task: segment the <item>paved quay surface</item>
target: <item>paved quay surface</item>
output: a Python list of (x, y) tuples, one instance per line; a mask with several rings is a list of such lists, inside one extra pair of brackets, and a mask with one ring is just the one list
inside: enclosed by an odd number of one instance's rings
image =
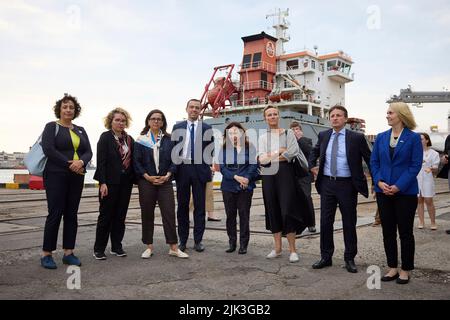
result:
[[(379, 288), (369, 289), (367, 284), (369, 277), (375, 278), (372, 273), (366, 273), (368, 268), (380, 268), (382, 276), (386, 267), (381, 228), (371, 226), (376, 206), (370, 199), (360, 198), (358, 209), (358, 255), (355, 259), (359, 273), (350, 275), (343, 267), (343, 235), (340, 226), (340, 213), (336, 215), (335, 232), (335, 252), (332, 267), (314, 271), (311, 266), (320, 256), (318, 233), (310, 234), (306, 231), (297, 242), (300, 261), (293, 264), (288, 261), (287, 240), (283, 239), (284, 251), (282, 257), (272, 260), (264, 258), (272, 250), (273, 237), (265, 231), (261, 189), (255, 191), (251, 215), (251, 238), (247, 255), (224, 253), (228, 246), (228, 239), (225, 229), (224, 211), (220, 191), (215, 191), (215, 212), (222, 218), (222, 222), (208, 222), (203, 242), (206, 247), (205, 252), (197, 253), (192, 249), (193, 241), (188, 242), (189, 259), (179, 259), (168, 255), (168, 247), (165, 243), (159, 212), (156, 219), (154, 256), (147, 260), (141, 259), (140, 255), (146, 248), (141, 242), (140, 210), (135, 189), (130, 206), (124, 243), (128, 256), (123, 258), (112, 256), (107, 252), (108, 260), (98, 262), (91, 256), (95, 235), (95, 225), (98, 213), (98, 202), (95, 189), (85, 189), (80, 207), (76, 255), (82, 260), (80, 290), (70, 290), (66, 287), (70, 275), (61, 261), (63, 251), (59, 248), (54, 255), (58, 270), (47, 270), (40, 267), (39, 260), (45, 219), (47, 211), (44, 192), (40, 191), (20, 190), (0, 190), (0, 299), (137, 299), (166, 300), (179, 299), (200, 300), (211, 299), (302, 300), (307, 299), (368, 300), (401, 299), (410, 300), (433, 299), (450, 299), (450, 236), (443, 231), (450, 228), (450, 199), (445, 181), (438, 180), (436, 202), (438, 231), (432, 231), (428, 228), (421, 230), (415, 228), (416, 248), (416, 266), (409, 284), (381, 283)], [(316, 221), (319, 222), (319, 198), (315, 193), (313, 197), (316, 209)], [(376, 281), (369, 281), (375, 287)]]

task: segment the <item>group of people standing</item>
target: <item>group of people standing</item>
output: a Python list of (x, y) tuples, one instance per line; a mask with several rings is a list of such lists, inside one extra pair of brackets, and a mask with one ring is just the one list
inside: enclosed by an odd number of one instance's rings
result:
[[(99, 183), (99, 198), (100, 206), (93, 254), (96, 260), (105, 260), (107, 243), (111, 240), (111, 254), (122, 257), (127, 255), (122, 246), (125, 230), (125, 222), (133, 185), (138, 184), (142, 223), (142, 241), (146, 248), (141, 257), (148, 260), (154, 253), (153, 238), (156, 203), (160, 210), (166, 242), (169, 246), (169, 255), (188, 259), (187, 248), (190, 227), (189, 204), (191, 193), (193, 200), (193, 249), (199, 252), (204, 251), (203, 237), (205, 229), (205, 195), (207, 183), (212, 179), (211, 169), (214, 155), (218, 155), (222, 179), (221, 188), (226, 214), (226, 226), (229, 239), (228, 253), (236, 251), (238, 240), (236, 223), (239, 215), (239, 254), (246, 254), (250, 236), (250, 211), (255, 183), (261, 177), (267, 229), (273, 234), (274, 248), (266, 257), (272, 259), (282, 256), (282, 237), (286, 236), (289, 246), (289, 262), (300, 261), (296, 249), (296, 236), (308, 228), (310, 232), (315, 232), (314, 210), (311, 195), (311, 184), (313, 180), (320, 195), (320, 245), (321, 259), (311, 267), (317, 270), (331, 265), (334, 250), (333, 227), (337, 206), (341, 210), (345, 247), (344, 258), (347, 271), (353, 273), (358, 272), (354, 259), (357, 253), (356, 212), (358, 192), (368, 198), (368, 185), (362, 162), (364, 160), (371, 174), (380, 213), (384, 243), (389, 269), (382, 280), (408, 284), (411, 271), (414, 267), (414, 246), (413, 223), (418, 203), (419, 185), (426, 185), (426, 180), (417, 179), (424, 157), (423, 149), (430, 139), (412, 131), (416, 125), (412, 114), (405, 103), (394, 103), (389, 106), (387, 117), (390, 130), (379, 134), (371, 151), (364, 135), (345, 128), (348, 117), (347, 110), (342, 106), (333, 106), (329, 113), (332, 129), (320, 132), (317, 144), (313, 148), (311, 141), (303, 136), (300, 124), (294, 122), (288, 130), (279, 127), (280, 117), (276, 107), (268, 106), (263, 111), (268, 130), (259, 137), (257, 147), (250, 142), (243, 125), (237, 122), (228, 123), (223, 133), (223, 143), (218, 152), (214, 147), (214, 137), (210, 126), (199, 119), (201, 105), (198, 99), (190, 99), (186, 106), (187, 120), (176, 123), (169, 135), (165, 115), (160, 109), (151, 110), (145, 120), (144, 127), (136, 141), (125, 131), (132, 119), (127, 111), (121, 108), (114, 109), (106, 116), (104, 124), (107, 131), (101, 135), (97, 145), (97, 169), (94, 177)], [(71, 123), (80, 113), (81, 107), (75, 97), (67, 95), (55, 103), (54, 110), (57, 121), (46, 124), (42, 140), (43, 149), (48, 159), (44, 175), (49, 214), (46, 221), (41, 262), (43, 267), (55, 270), (57, 266), (51, 255), (56, 248), (60, 220), (64, 217), (63, 240), (63, 264), (81, 265), (80, 259), (73, 254), (77, 230), (77, 214), (84, 182), (85, 168), (93, 156), (86, 130)], [(292, 161), (300, 152), (306, 156), (311, 174), (301, 178), (296, 177)], [(402, 267), (398, 271), (397, 230), (400, 234)], [(428, 206), (426, 188), (421, 186), (421, 195)], [(429, 155), (430, 169), (436, 166), (434, 156)], [(176, 183), (177, 209), (172, 184), (173, 178)]]

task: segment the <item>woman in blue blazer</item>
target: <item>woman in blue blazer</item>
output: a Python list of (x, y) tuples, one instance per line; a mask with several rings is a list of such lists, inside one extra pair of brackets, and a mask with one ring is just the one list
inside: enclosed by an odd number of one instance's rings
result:
[(142, 253), (141, 257), (148, 260), (153, 254), (153, 241), (155, 210), (156, 203), (158, 203), (160, 210), (166, 242), (170, 246), (169, 255), (181, 258), (188, 258), (189, 256), (178, 248), (178, 242), (176, 230), (175, 213), (175, 201), (172, 181), (176, 168), (171, 159), (171, 155), (173, 146), (170, 135), (166, 132), (167, 124), (165, 116), (162, 111), (155, 109), (148, 114), (145, 120), (145, 126), (135, 144), (133, 161), (136, 174), (138, 180), (139, 200), (141, 208), (142, 228), (142, 241), (148, 248)]
[(232, 122), (225, 128), (223, 137), (224, 141), (223, 147), (219, 155), (220, 170), (223, 176), (221, 184), (221, 188), (226, 214), (226, 227), (229, 240), (229, 248), (225, 251), (229, 253), (236, 251), (237, 235), (236, 220), (239, 211), (240, 237), (240, 243), (239, 254), (246, 254), (250, 235), (249, 223), (251, 202), (255, 186), (255, 180), (258, 175), (257, 171), (258, 167), (256, 160), (256, 148), (249, 143), (244, 128), (239, 122)]
[[(414, 219), (418, 201), (417, 197), (418, 191), (417, 176), (422, 166), (423, 152), (420, 135), (412, 131), (416, 126), (414, 118), (407, 104), (402, 102), (390, 104), (386, 118), (391, 129), (378, 135), (375, 142), (371, 157), (371, 167), (383, 231), (383, 239), (388, 265), (390, 269), (386, 275), (382, 277), (381, 281), (390, 281), (395, 280), (400, 284), (408, 284), (410, 277), (410, 271), (414, 269), (414, 262), (415, 242), (413, 232)], [(398, 270), (397, 229), (399, 233), (401, 246), (401, 257), (402, 265), (400, 271)]]

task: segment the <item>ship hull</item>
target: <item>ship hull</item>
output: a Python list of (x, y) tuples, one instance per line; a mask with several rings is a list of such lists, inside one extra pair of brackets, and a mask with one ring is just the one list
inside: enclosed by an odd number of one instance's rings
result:
[[(257, 110), (249, 111), (245, 114), (228, 112), (222, 112), (218, 118), (204, 118), (203, 121), (207, 123), (217, 130), (223, 133), (223, 131), (227, 124), (231, 122), (239, 122), (247, 129), (248, 133), (253, 134), (260, 135), (261, 131), (267, 130), (267, 125), (263, 118), (262, 110)], [(301, 124), (305, 137), (312, 139), (314, 145), (317, 141), (319, 132), (331, 129), (330, 122), (326, 119), (315, 116), (313, 116), (290, 110), (280, 111), (280, 127), (288, 129), (293, 120)]]

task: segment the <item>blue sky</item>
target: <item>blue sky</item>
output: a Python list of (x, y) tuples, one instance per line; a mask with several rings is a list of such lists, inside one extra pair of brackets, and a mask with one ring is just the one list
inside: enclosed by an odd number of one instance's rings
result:
[[(242, 1), (233, 0), (218, 2), (189, 0), (149, 1), (112, 1), (0, 0), (0, 151), (26, 151), (40, 133), (46, 122), (53, 120), (52, 105), (65, 91), (77, 96), (83, 108), (82, 115), (75, 123), (85, 127), (94, 147), (103, 128), (101, 119), (114, 107), (121, 106), (130, 111), (134, 120), (129, 132), (135, 137), (143, 126), (145, 117), (152, 108), (161, 108), (166, 114), (170, 125), (184, 117), (185, 102), (192, 97), (199, 97), (210, 76), (214, 66), (231, 63), (240, 64), (243, 49), (241, 37), (262, 32), (272, 32), (270, 19), (266, 20), (264, 16), (278, 8), (290, 8), (290, 39), (286, 52), (295, 52), (318, 45), (320, 54), (343, 49), (355, 62), (352, 70), (355, 74), (355, 81), (347, 86), (347, 105), (351, 116), (366, 119), (368, 133), (374, 134), (387, 128), (385, 119), (386, 99), (408, 85), (417, 90), (440, 90), (444, 87), (450, 89), (450, 64), (448, 60), (450, 49), (450, 2), (444, 0), (422, 1), (340, 1), (333, 3), (326, 1)], [(425, 130), (435, 124), (443, 131), (447, 129), (447, 114), (450, 104), (432, 104), (413, 110), (421, 129)]]

